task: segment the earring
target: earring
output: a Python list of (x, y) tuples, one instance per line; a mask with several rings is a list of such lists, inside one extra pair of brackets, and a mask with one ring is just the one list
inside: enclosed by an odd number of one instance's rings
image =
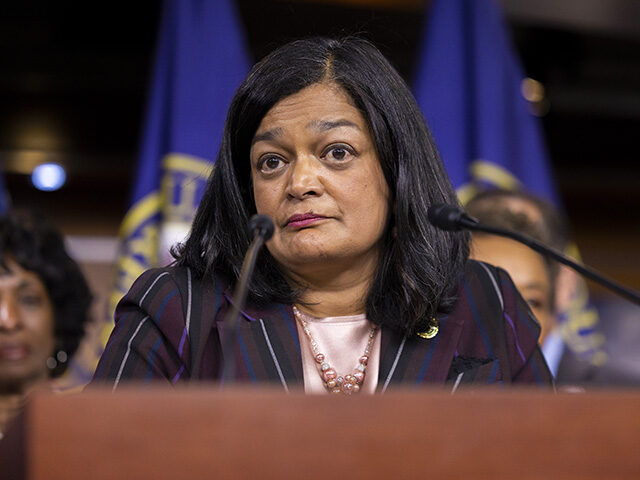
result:
[(46, 365), (50, 370), (54, 370), (59, 364), (63, 364), (67, 362), (68, 358), (67, 353), (61, 349), (56, 352), (55, 356), (48, 357), (46, 361)]

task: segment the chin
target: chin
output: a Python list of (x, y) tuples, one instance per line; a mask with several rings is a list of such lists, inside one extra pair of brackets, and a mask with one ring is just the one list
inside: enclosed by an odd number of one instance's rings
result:
[(0, 366), (0, 390), (6, 390), (10, 388), (17, 390), (21, 390), (22, 386), (30, 383), (39, 378), (46, 378), (46, 371), (39, 369), (35, 369), (33, 365), (22, 363), (21, 364), (9, 365), (4, 365)]
[(272, 245), (268, 246), (270, 252), (277, 261), (285, 265), (290, 264), (316, 262), (326, 261), (336, 256), (335, 249), (327, 249), (325, 242), (321, 242), (316, 238), (306, 238), (304, 239), (296, 239), (293, 241), (280, 242), (277, 246)]
[(311, 265), (324, 264), (334, 259), (335, 257), (325, 252), (301, 252), (294, 255), (289, 256), (278, 261), (285, 266), (306, 265)]

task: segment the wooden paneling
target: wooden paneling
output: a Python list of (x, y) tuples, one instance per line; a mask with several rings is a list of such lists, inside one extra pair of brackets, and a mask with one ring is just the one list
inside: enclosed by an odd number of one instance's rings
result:
[(41, 396), (34, 399), (28, 411), (26, 453), (31, 480), (113, 479), (286, 478), (324, 479), (329, 478), (371, 479), (380, 478), (551, 479), (640, 479), (640, 394), (613, 392), (583, 395), (545, 393), (538, 391), (481, 391), (452, 395), (443, 391), (407, 391), (378, 396), (337, 397), (292, 395), (261, 390), (190, 390), (132, 390), (116, 394), (92, 392), (76, 396)]

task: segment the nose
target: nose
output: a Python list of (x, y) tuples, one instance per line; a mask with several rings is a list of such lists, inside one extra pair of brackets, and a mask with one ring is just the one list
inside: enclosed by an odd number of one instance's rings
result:
[(290, 174), (287, 187), (287, 193), (290, 198), (303, 199), (307, 197), (318, 196), (324, 194), (324, 186), (321, 179), (321, 166), (319, 161), (310, 155), (299, 155), (290, 167)]
[(20, 322), (19, 315), (16, 306), (15, 299), (11, 296), (8, 297), (0, 298), (0, 330), (10, 331), (19, 328)]

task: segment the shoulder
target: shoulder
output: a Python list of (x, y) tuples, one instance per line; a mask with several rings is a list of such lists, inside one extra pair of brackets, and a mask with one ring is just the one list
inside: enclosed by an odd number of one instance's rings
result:
[(175, 288), (188, 284), (189, 269), (186, 267), (164, 267), (150, 269), (141, 274), (133, 283), (127, 295), (129, 297), (134, 297), (144, 301), (150, 294), (155, 295), (160, 291), (167, 288)]
[(505, 296), (502, 286), (503, 277), (500, 269), (482, 262), (468, 261), (459, 282), (456, 303), (447, 321), (460, 325), (462, 333), (460, 340), (461, 346), (471, 356), (495, 357), (495, 343), (501, 343), (504, 337), (504, 328)]
[(539, 325), (528, 305), (522, 298), (507, 272), (495, 266), (481, 262), (469, 261), (460, 282), (458, 299), (452, 316), (461, 324), (462, 333), (458, 350), (474, 357), (499, 358), (502, 368), (503, 380), (513, 379), (515, 381), (530, 369), (533, 373), (526, 378), (535, 383), (547, 383), (547, 370), (538, 348)]
[(117, 306), (115, 314), (115, 327), (108, 342), (96, 373), (96, 378), (121, 378), (140, 379), (149, 376), (170, 379), (174, 382), (179, 378), (184, 379), (190, 377), (192, 365), (192, 350), (198, 346), (201, 338), (208, 339), (212, 321), (221, 305), (227, 283), (217, 276), (213, 276), (208, 280), (196, 276), (192, 270), (186, 267), (170, 267), (152, 269), (141, 274)]
[(174, 320), (179, 317), (190, 318), (193, 311), (202, 312), (211, 304), (219, 303), (228, 282), (222, 277), (215, 275), (208, 279), (199, 278), (190, 268), (181, 266), (162, 267), (148, 270), (138, 277), (117, 307), (116, 318), (131, 308), (140, 309), (157, 323), (163, 323), (162, 318), (170, 318)]
[(458, 301), (466, 305), (472, 315), (478, 316), (477, 320), (487, 324), (495, 323), (494, 319), (498, 318), (499, 322), (495, 326), (502, 328), (506, 322), (507, 326), (517, 329), (527, 344), (536, 344), (540, 331), (540, 327), (527, 303), (522, 298), (508, 273), (501, 268), (479, 261), (469, 260), (465, 267), (465, 271), (460, 283)]
[(166, 293), (184, 293), (184, 298), (189, 297), (189, 292), (194, 290), (227, 288), (229, 282), (225, 278), (218, 275), (214, 275), (207, 279), (202, 278), (196, 275), (189, 267), (179, 266), (170, 266), (166, 267), (149, 269), (139, 276), (134, 282), (125, 297), (131, 300), (137, 300), (140, 306), (150, 303), (153, 299)]
[(491, 309), (503, 312), (508, 310), (518, 314), (519, 319), (535, 331), (536, 337), (539, 332), (539, 326), (529, 307), (522, 298), (509, 274), (503, 269), (487, 263), (473, 260), (469, 260), (465, 266), (464, 274), (461, 279), (458, 292), (461, 298), (472, 301), (477, 305), (479, 301), (484, 310)]
[(492, 265), (486, 263), (473, 260), (469, 260), (466, 264), (458, 285), (457, 300), (455, 310), (461, 310), (461, 313), (471, 315), (490, 312), (501, 314), (504, 309), (505, 303), (505, 299), (504, 282), (511, 283), (509, 275), (503, 270)]

